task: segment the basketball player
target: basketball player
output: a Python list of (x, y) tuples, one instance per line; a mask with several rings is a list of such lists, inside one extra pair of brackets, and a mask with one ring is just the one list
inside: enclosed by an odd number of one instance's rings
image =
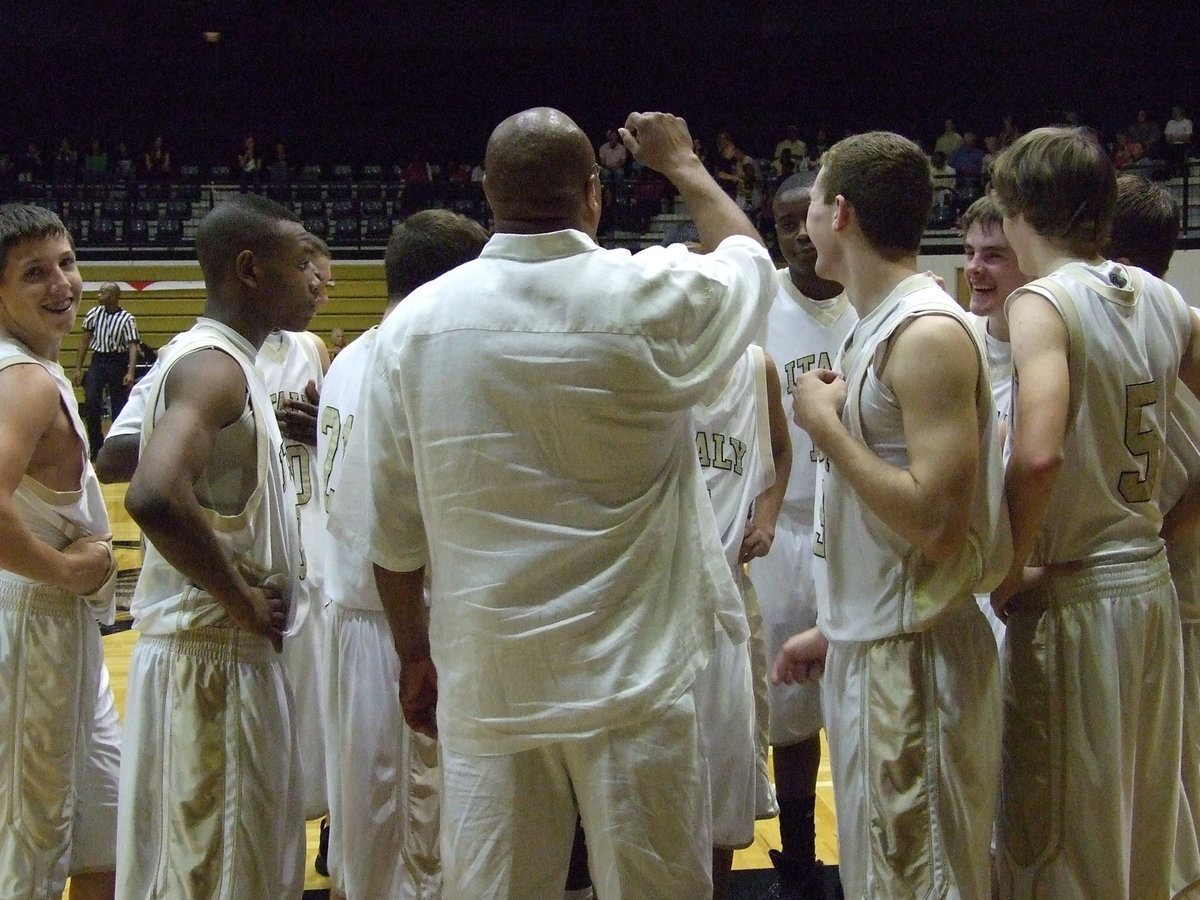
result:
[[(1196, 838), (1200, 831), (1200, 662), (1200, 530), (1188, 527), (1174, 509), (1190, 483), (1200, 480), (1200, 402), (1181, 380), (1177, 385), (1167, 435), (1160, 503), (1164, 516), (1162, 533), (1166, 541), (1169, 566), (1179, 605), (1183, 640), (1183, 727), (1180, 808), (1173, 863), (1172, 896), (1189, 896), (1200, 887), (1200, 847)], [(1137, 266), (1163, 279), (1174, 251), (1181, 226), (1180, 205), (1164, 188), (1140, 176), (1126, 173), (1117, 176), (1117, 190), (1112, 231), (1106, 256), (1126, 266)]]
[(1008, 563), (1001, 491), (1001, 452), (983, 345), (963, 310), (915, 266), (931, 203), (932, 184), (928, 160), (919, 147), (896, 134), (874, 132), (846, 138), (827, 152), (812, 191), (806, 229), (817, 253), (816, 273), (843, 284), (860, 317), (832, 370), (818, 369), (800, 375), (793, 393), (795, 418), (821, 452), (813, 543), (820, 627), (790, 638), (776, 662), (775, 675), (784, 680), (810, 676), (823, 668), (825, 713), (835, 791), (842, 881), (847, 897), (918, 896), (990, 896), (990, 844), (995, 800), (999, 726), (998, 667), (994, 642), (972, 594), (995, 585)]
[[(970, 310), (975, 317), (973, 321), (986, 348), (990, 382), (999, 423), (1002, 444), (1007, 434), (1012, 390), (1012, 364), (1005, 301), (1013, 292), (1030, 280), (1018, 267), (1016, 257), (1003, 233), (1003, 213), (994, 195), (988, 194), (971, 203), (961, 219), (965, 256), (965, 275), (970, 291)], [(992, 608), (990, 594), (979, 594), (976, 599), (993, 631), (998, 647), (1002, 647), (1005, 626)]]
[[(322, 585), (325, 537), (324, 517), (320, 507), (320, 472), (316, 454), (317, 432), (317, 406), (323, 379), (330, 362), (325, 342), (312, 332), (276, 330), (266, 337), (254, 360), (267, 388), (284, 440), (283, 451), (294, 495), (302, 549), (304, 577), (296, 582), (293, 596), (294, 620), (291, 633), (284, 645), (283, 661), (297, 702), (293, 710), (303, 774), (304, 815), (308, 821), (328, 814), (325, 757), (324, 667), (325, 655), (325, 599)], [(331, 277), (329, 256), (313, 257), (322, 289), (318, 294), (318, 307), (329, 299), (323, 288)]]
[[(373, 578), (372, 566), (359, 545), (331, 537), (326, 547), (325, 595), (329, 598), (327, 651), (328, 681), (327, 763), (330, 813), (333, 821), (329, 856), (332, 896), (344, 898), (402, 897), (437, 898), (440, 889), (439, 816), (440, 789), (436, 742), (405, 725), (399, 703), (400, 664)], [(327, 374), (320, 399), (317, 457), (322, 467), (324, 492), (322, 510), (337, 500), (361, 509), (366, 489), (363, 470), (343, 464), (351, 433), (363, 434), (359, 397), (379, 330), (375, 327), (341, 350)], [(395, 228), (384, 257), (389, 301), (385, 316), (412, 290), (478, 255), (489, 235), (476, 221), (442, 209), (416, 213)]]
[(770, 549), (791, 466), (791, 449), (778, 374), (773, 363), (759, 345), (751, 345), (726, 377), (715, 379), (711, 390), (693, 409), (697, 452), (730, 568), (742, 594), (743, 601), (720, 610), (714, 623), (716, 647), (707, 667), (698, 677), (695, 690), (712, 791), (714, 900), (727, 899), (734, 851), (753, 843), (755, 818), (773, 816), (775, 807), (767, 774), (766, 745), (759, 748), (755, 680), (766, 677), (763, 638), (749, 627), (747, 606), (754, 603), (753, 591), (742, 565), (767, 553)]
[[(806, 173), (783, 181), (772, 200), (779, 246), (787, 265), (777, 272), (778, 283), (762, 343), (768, 354), (779, 362), (784, 388), (790, 393), (801, 373), (816, 368), (828, 369), (857, 317), (840, 284), (815, 275), (816, 252), (805, 229), (813, 176)], [(823, 890), (823, 879), (815, 848), (815, 806), (822, 720), (819, 685), (802, 681), (794, 684), (771, 684), (769, 691), (769, 729), (782, 849), (768, 851), (782, 882), (796, 892)], [(794, 451), (792, 468), (769, 554), (750, 562), (749, 573), (765, 622), (767, 660), (774, 660), (788, 637), (815, 625), (817, 611), (812, 579), (813, 506), (817, 453), (809, 435), (789, 420), (790, 440)]]
[[(601, 190), (591, 141), (566, 115), (543, 107), (515, 114), (498, 125), (488, 142), (484, 188), (496, 216), (496, 232), (480, 257), (414, 292), (383, 324), (361, 402), (367, 411), (361, 436), (369, 473), (370, 501), (353, 511), (367, 540), (402, 667), (401, 703), (410, 726), (440, 737), (444, 776), (442, 854), (446, 896), (561, 899), (577, 812), (582, 816), (597, 896), (703, 897), (711, 893), (711, 811), (692, 686), (712, 652), (715, 609), (736, 594), (698, 465), (690, 411), (714, 378), (730, 369), (763, 323), (774, 281), (770, 260), (749, 221), (703, 168), (683, 120), (663, 113), (631, 114), (621, 136), (636, 159), (666, 175), (694, 215), (707, 254), (655, 246), (635, 255), (596, 246)], [(425, 565), (432, 565), (428, 619), (422, 590)]]
[(176, 341), (149, 393), (140, 457), (126, 496), (126, 507), (147, 538), (145, 557), (131, 609), (141, 636), (130, 661), (118, 831), (118, 896), (123, 900), (163, 896), (296, 898), (302, 891), (304, 839), (300, 773), (290, 691), (278, 654), (290, 625), (292, 585), (301, 573), (293, 494), (281, 461), (282, 437), (263, 381), (253, 364), (258, 349), (273, 329), (304, 329), (316, 309), (320, 280), (313, 262), (317, 243), (287, 209), (262, 197), (247, 195), (215, 205), (197, 228), (196, 249), (208, 292), (203, 318)]
[(40, 206), (0, 205), (0, 418), (0, 675), (6, 687), (0, 709), (0, 759), (5, 776), (0, 783), (0, 897), (60, 897), (70, 872), (74, 899), (112, 897), (115, 850), (113, 835), (115, 773), (108, 750), (118, 752), (117, 744), (98, 741), (95, 732), (102, 727), (100, 698), (112, 710), (97, 619), (112, 623), (116, 567), (111, 550), (108, 519), (98, 484), (88, 462), (87, 439), (71, 384), (58, 361), (62, 339), (72, 329), (83, 289), (72, 240), (59, 218)]
[(1166, 429), (1178, 375), (1194, 390), (1200, 383), (1200, 328), (1176, 291), (1146, 272), (1104, 260), (1117, 190), (1112, 164), (1092, 133), (1078, 128), (1045, 128), (1026, 133), (996, 159), (992, 183), (1005, 214), (1004, 231), (1023, 271), (1037, 278), (1007, 301), (1014, 369), (1014, 405), (1006, 483), (1014, 543), (1014, 567), (992, 598), (998, 615), (1007, 618), (1003, 767), (998, 849), (1001, 887), (1006, 897), (1169, 897), (1179, 784), (1181, 693), (1181, 630), (1160, 531), (1158, 489)]

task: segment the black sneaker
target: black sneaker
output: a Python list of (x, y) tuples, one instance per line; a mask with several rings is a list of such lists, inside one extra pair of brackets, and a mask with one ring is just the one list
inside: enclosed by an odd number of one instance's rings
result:
[(786, 855), (781, 850), (769, 849), (768, 854), (774, 867), (779, 874), (780, 897), (789, 900), (826, 900), (825, 876), (823, 863), (819, 860), (810, 862), (797, 860)]
[(329, 872), (327, 858), (328, 852), (330, 833), (329, 817), (324, 817), (321, 822), (318, 846), (318, 851), (314, 863), (314, 867), (317, 873), (324, 877), (329, 877)]

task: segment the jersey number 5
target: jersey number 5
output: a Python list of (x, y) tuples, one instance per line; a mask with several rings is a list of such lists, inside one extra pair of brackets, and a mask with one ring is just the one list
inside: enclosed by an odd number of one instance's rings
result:
[(1163, 436), (1154, 429), (1150, 414), (1159, 397), (1159, 383), (1153, 381), (1126, 386), (1125, 434), (1123, 443), (1140, 466), (1135, 469), (1122, 471), (1118, 483), (1119, 492), (1127, 503), (1138, 503), (1150, 501), (1159, 478), (1163, 447)]

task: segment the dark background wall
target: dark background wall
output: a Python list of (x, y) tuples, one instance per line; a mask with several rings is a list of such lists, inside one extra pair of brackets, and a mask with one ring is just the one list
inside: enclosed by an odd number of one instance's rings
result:
[[(326, 162), (398, 161), (420, 151), (429, 157), (476, 161), (495, 122), (530, 105), (556, 105), (574, 117), (597, 140), (632, 109), (662, 108), (683, 114), (706, 139), (727, 126), (752, 153), (768, 154), (783, 125), (797, 123), (807, 136), (823, 125), (834, 138), (845, 130), (887, 126), (931, 143), (946, 116), (985, 134), (997, 131), (1002, 113), (1012, 111), (1024, 127), (1060, 119), (1065, 108), (1107, 131), (1126, 124), (1143, 105), (1162, 123), (1173, 103), (1200, 105), (1200, 2), (1090, 4), (1077, 0), (951, 0), (759, 0), (725, 3), (483, 0), (459, 3), (176, 2), (5, 0), (0, 11), (0, 144), (13, 151), (32, 136), (49, 152), (64, 134), (80, 144), (94, 134), (107, 143), (123, 137), (135, 151), (160, 132), (181, 162), (231, 162), (244, 136), (253, 132), (264, 151), (281, 138), (294, 158)], [(204, 30), (220, 31), (220, 42), (205, 43)]]

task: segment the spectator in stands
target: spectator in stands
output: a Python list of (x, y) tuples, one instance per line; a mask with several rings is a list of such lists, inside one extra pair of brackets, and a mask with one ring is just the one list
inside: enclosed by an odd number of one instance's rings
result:
[(736, 201), (739, 207), (745, 212), (752, 222), (756, 222), (758, 214), (762, 205), (763, 194), (762, 181), (757, 165), (749, 156), (744, 156), (741, 164)]
[(30, 140), (27, 145), (26, 149), (17, 166), (17, 180), (21, 182), (35, 182), (44, 180), (46, 171), (39, 146), (36, 141)]
[(104, 181), (108, 175), (108, 154), (103, 148), (98, 138), (92, 137), (89, 142), (89, 148), (84, 157), (83, 169), (85, 178), (90, 181)]
[(1004, 115), (1002, 122), (1002, 126), (996, 139), (997, 143), (997, 150), (1001, 150), (1008, 146), (1020, 136), (1020, 129), (1016, 126), (1013, 114), (1009, 113)]
[(143, 172), (150, 181), (165, 181), (171, 175), (172, 169), (171, 154), (165, 146), (163, 138), (159, 135), (155, 137), (152, 143), (144, 155), (143, 164)]
[(943, 131), (936, 140), (935, 145), (935, 150), (945, 154), (947, 158), (964, 143), (963, 136), (956, 131), (953, 119), (947, 118), (944, 122)]
[(1000, 140), (998, 136), (988, 135), (984, 140), (984, 146), (985, 150), (982, 163), (983, 179), (985, 184), (990, 181), (992, 165), (1000, 149)]
[(121, 181), (127, 181), (131, 179), (134, 173), (134, 163), (132, 155), (128, 148), (126, 141), (118, 141), (114, 156), (114, 173)]
[(623, 172), (628, 158), (627, 150), (620, 140), (618, 133), (614, 128), (607, 131), (606, 140), (598, 149), (598, 157), (600, 165), (609, 173), (617, 175)]
[(934, 205), (953, 206), (954, 191), (956, 184), (956, 170), (948, 165), (945, 153), (936, 149), (931, 156), (931, 169)]
[(1129, 139), (1140, 143), (1144, 150), (1145, 157), (1152, 159), (1161, 159), (1161, 130), (1157, 123), (1150, 119), (1147, 110), (1143, 108), (1137, 111), (1135, 119), (1126, 130)]
[(1165, 145), (1165, 158), (1168, 164), (1168, 170), (1171, 175), (1186, 176), (1187, 170), (1187, 160), (1191, 146), (1193, 134), (1193, 124), (1191, 119), (1186, 117), (1182, 106), (1177, 105), (1172, 107), (1172, 117), (1166, 124), (1163, 130)]
[(784, 138), (777, 142), (773, 158), (776, 165), (777, 171), (785, 150), (789, 152), (793, 160), (804, 158), (807, 154), (807, 144), (799, 137), (798, 128), (794, 125), (789, 125), (786, 129)]
[(1129, 139), (1125, 132), (1118, 132), (1115, 137), (1112, 154), (1114, 166), (1119, 169), (1125, 169), (1140, 163), (1144, 153), (1142, 145), (1138, 141)]
[(742, 160), (745, 155), (734, 141), (730, 132), (722, 131), (718, 133), (717, 144), (717, 154), (714, 164), (714, 174), (718, 183), (729, 196), (736, 200), (742, 171)]
[(777, 180), (784, 180), (796, 172), (796, 160), (804, 158), (802, 154), (798, 156), (794, 155), (789, 147), (784, 147), (778, 156), (771, 162), (772, 174)]
[(340, 326), (336, 326), (331, 330), (329, 355), (331, 360), (336, 357), (339, 352), (345, 348), (346, 344), (344, 329)]
[[(815, 144), (816, 158), (818, 162), (820, 157), (829, 149), (830, 145), (825, 128), (819, 128), (817, 131)], [(813, 158), (810, 153), (810, 159)]]
[(242, 149), (237, 158), (237, 169), (242, 183), (258, 183), (262, 164), (261, 154), (258, 150), (253, 135), (248, 135), (244, 140)]
[(975, 132), (968, 130), (963, 134), (961, 146), (947, 154), (947, 164), (954, 169), (959, 180), (966, 178), (979, 179), (982, 174), (985, 151), (978, 146)]
[[(104, 395), (107, 391), (111, 410), (111, 418), (115, 420), (124, 406), (136, 377), (139, 338), (134, 317), (119, 306), (121, 290), (117, 284), (109, 282), (102, 285), (99, 291), (99, 303), (86, 314), (83, 321), (83, 339), (79, 350), (75, 372), (75, 383), (85, 385), (84, 416), (86, 421), (91, 458), (94, 463), (103, 441), (102, 419)], [(92, 359), (84, 379), (81, 373), (88, 350), (92, 350)]]
[(267, 167), (269, 180), (274, 184), (285, 184), (290, 180), (291, 172), (285, 144), (281, 141), (276, 141), (274, 148), (274, 157)]
[(78, 172), (79, 158), (77, 151), (69, 138), (63, 137), (53, 158), (53, 180), (58, 183), (65, 183), (74, 181)]

